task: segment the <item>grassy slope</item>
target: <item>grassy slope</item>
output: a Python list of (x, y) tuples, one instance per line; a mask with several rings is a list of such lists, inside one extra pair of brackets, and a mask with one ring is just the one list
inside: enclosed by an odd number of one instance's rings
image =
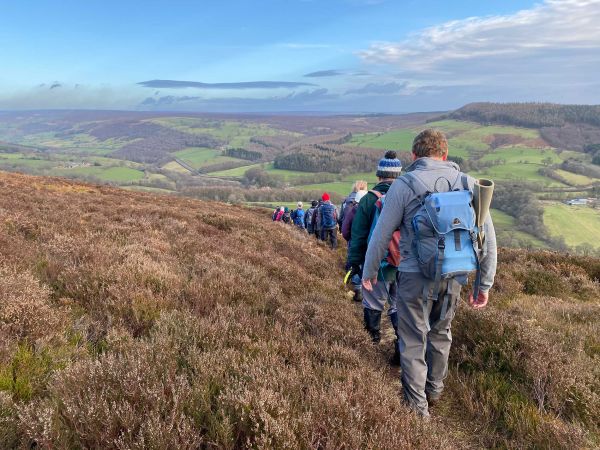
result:
[[(347, 300), (340, 286), (341, 258), (284, 226), (269, 221), (269, 211), (243, 209), (173, 197), (139, 194), (59, 180), (0, 173), (0, 208), (5, 212), (0, 229), (0, 314), (0, 414), (3, 419), (0, 448), (29, 447), (33, 440), (42, 448), (115, 447), (196, 448), (203, 445), (220, 448), (407, 448), (528, 447), (579, 448), (597, 445), (600, 378), (599, 357), (600, 289), (591, 279), (600, 277), (600, 260), (503, 250), (490, 309), (480, 312), (459, 308), (446, 398), (433, 412), (437, 420), (421, 425), (401, 404), (397, 377), (386, 367), (391, 342), (376, 348), (369, 343), (360, 323), (360, 308)], [(224, 241), (234, 252), (223, 252)]]
[(547, 248), (547, 244), (530, 234), (520, 231), (515, 230), (515, 219), (511, 216), (499, 210), (493, 209), (491, 213), (497, 236), (497, 239), (502, 245), (520, 247)]
[(214, 149), (193, 147), (195, 148), (190, 148), (173, 153), (174, 156), (183, 160), (196, 169), (203, 167), (207, 165), (233, 161), (240, 161), (239, 159), (223, 156), (222, 156), (220, 151)]
[(544, 207), (544, 222), (552, 236), (563, 236), (567, 245), (572, 246), (587, 244), (597, 248), (600, 248), (600, 210), (590, 208), (581, 206), (570, 206), (563, 204), (551, 204)]
[(261, 136), (270, 136), (282, 134), (295, 134), (279, 130), (277, 130), (265, 124), (255, 124), (251, 123), (247, 124), (240, 122), (232, 121), (220, 122), (211, 120), (203, 119), (179, 117), (170, 117), (166, 118), (151, 119), (151, 122), (179, 130), (180, 131), (195, 134), (207, 134), (219, 139), (227, 142), (230, 147), (237, 147), (242, 146), (248, 143), (252, 137)]

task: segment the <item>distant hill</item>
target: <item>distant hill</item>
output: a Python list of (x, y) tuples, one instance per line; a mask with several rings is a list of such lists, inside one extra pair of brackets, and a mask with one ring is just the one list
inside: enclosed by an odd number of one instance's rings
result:
[(177, 448), (303, 448), (403, 448), (426, 449), (467, 448), (595, 448), (600, 438), (600, 337), (600, 259), (502, 248), (497, 279), (487, 311), (474, 311), (461, 304), (453, 327), (454, 341), (446, 392), (430, 423), (422, 423), (402, 404), (398, 371), (388, 365), (394, 335), (386, 320), (382, 345), (373, 347), (361, 325), (361, 307), (348, 299), (341, 284), (344, 252), (332, 252), (288, 226), (270, 221), (270, 211), (170, 196), (147, 194), (53, 178), (0, 173), (0, 448)]
[(495, 124), (540, 129), (541, 136), (554, 147), (561, 148), (582, 150), (585, 145), (600, 143), (600, 105), (564, 105), (548, 103), (471, 103), (442, 117), (458, 120), (466, 120), (488, 125)]

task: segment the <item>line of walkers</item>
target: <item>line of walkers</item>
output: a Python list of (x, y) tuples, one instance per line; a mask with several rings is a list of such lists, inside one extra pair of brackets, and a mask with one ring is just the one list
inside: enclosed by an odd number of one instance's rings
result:
[(387, 313), (396, 335), (395, 358), (399, 360), (402, 371), (401, 380), (406, 404), (425, 418), (429, 416), (429, 408), (441, 398), (448, 369), (448, 360), (452, 339), (451, 326), (460, 298), (461, 287), (468, 283), (469, 275), (474, 274), (473, 290), (469, 296), (469, 305), (477, 309), (487, 306), (489, 291), (493, 284), (496, 271), (497, 258), (495, 230), (489, 214), (479, 214), (477, 201), (480, 186), (476, 180), (461, 172), (458, 165), (448, 160), (448, 143), (443, 133), (435, 130), (425, 130), (414, 139), (412, 149), (413, 162), (401, 176), (401, 165), (394, 152), (388, 151), (377, 167), (378, 184), (366, 194), (358, 190), (351, 208), (344, 213), (345, 219), (342, 227), (349, 244), (347, 263), (355, 299), (363, 302), (365, 327), (374, 342), (379, 342), (381, 317), (387, 303)]
[(443, 133), (435, 130), (425, 130), (414, 139), (412, 149), (413, 161), (402, 176), (402, 165), (394, 151), (388, 151), (378, 164), (376, 171), (378, 183), (369, 191), (365, 181), (356, 181), (352, 192), (341, 205), (340, 214), (325, 192), (320, 202), (313, 201), (308, 211), (303, 211), (301, 202), (293, 213), (282, 207), (274, 212), (273, 219), (291, 223), (323, 240), (330, 240), (333, 249), (337, 246), (337, 225), (348, 245), (345, 281), (351, 283), (355, 301), (362, 303), (364, 326), (375, 344), (381, 341), (381, 318), (387, 306), (387, 314), (395, 334), (393, 363), (400, 364), (402, 371), (401, 380), (406, 404), (425, 418), (429, 416), (429, 408), (441, 398), (448, 369), (448, 360), (452, 339), (451, 326), (460, 298), (461, 287), (467, 284), (469, 275), (476, 274), (468, 302), (472, 308), (485, 308), (496, 273), (497, 257), (495, 230), (490, 216), (477, 210), (478, 181), (462, 172), (457, 164), (448, 160), (448, 143)]
[(329, 241), (332, 249), (337, 248), (339, 216), (338, 208), (331, 203), (329, 193), (324, 193), (319, 201), (313, 200), (310, 207), (305, 212), (302, 202), (298, 202), (296, 210), (290, 211), (288, 207), (282, 206), (275, 209), (271, 220), (293, 225), (302, 230), (306, 230), (309, 235), (314, 235), (317, 240)]

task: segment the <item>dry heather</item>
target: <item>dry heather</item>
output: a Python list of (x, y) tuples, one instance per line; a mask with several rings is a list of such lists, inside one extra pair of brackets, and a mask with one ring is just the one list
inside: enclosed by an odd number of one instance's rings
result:
[(397, 375), (385, 365), (389, 346), (372, 347), (361, 327), (360, 311), (347, 299), (340, 284), (340, 258), (280, 224), (271, 223), (263, 211), (170, 197), (134, 193), (59, 180), (0, 173), (0, 448), (105, 448), (109, 449), (232, 448), (340, 448), (593, 447), (598, 444), (600, 408), (599, 260), (503, 250), (498, 281), (491, 308), (481, 313), (462, 308), (454, 325), (455, 339), (447, 398), (434, 412), (437, 419), (424, 425), (401, 405)]
[(105, 187), (86, 186), (62, 180), (0, 174), (0, 343), (0, 448), (77, 448), (367, 448), (446, 447), (449, 441), (436, 425), (422, 425), (401, 405), (397, 386), (382, 369), (381, 358), (361, 329), (359, 315), (341, 291), (336, 260), (330, 252), (284, 227), (264, 220), (264, 212), (172, 197), (136, 194)]

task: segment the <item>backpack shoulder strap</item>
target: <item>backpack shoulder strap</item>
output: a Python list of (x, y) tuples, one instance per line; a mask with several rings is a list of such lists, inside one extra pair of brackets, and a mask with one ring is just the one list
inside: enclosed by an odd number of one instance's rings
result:
[(369, 192), (373, 194), (379, 199), (381, 199), (383, 196), (384, 195), (380, 192), (375, 190), (369, 190)]
[(470, 190), (468, 182), (468, 177), (466, 174), (462, 173), (461, 172), (461, 177), (462, 185), (464, 190)]
[(458, 190), (457, 187), (460, 181), (460, 185), (462, 189), (463, 190), (471, 190), (469, 186), (468, 180), (468, 176), (464, 173), (463, 172), (459, 172), (452, 186), (452, 190)]
[(399, 180), (402, 180), (411, 190), (417, 198), (420, 203), (422, 203), (424, 199), (430, 192), (427, 186), (422, 182), (418, 176), (411, 172), (406, 172), (403, 176), (399, 177)]

